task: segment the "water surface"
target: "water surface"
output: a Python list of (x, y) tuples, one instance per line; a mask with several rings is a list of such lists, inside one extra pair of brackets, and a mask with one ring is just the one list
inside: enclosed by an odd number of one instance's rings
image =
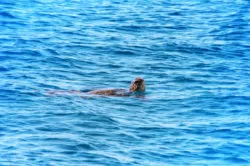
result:
[[(246, 0), (193, 0), (189, 1), (109, 0), (47, 0), (1, 0), (0, 5), (0, 125), (0, 165), (132, 165), (158, 166), (170, 165), (250, 165), (250, 113), (250, 35), (249, 18), (250, 3)], [(146, 98), (124, 97), (93, 97), (87, 98), (80, 95), (67, 95), (51, 96), (46, 93), (52, 90), (82, 90), (94, 88), (128, 88), (131, 81), (138, 76), (144, 77), (147, 87)]]

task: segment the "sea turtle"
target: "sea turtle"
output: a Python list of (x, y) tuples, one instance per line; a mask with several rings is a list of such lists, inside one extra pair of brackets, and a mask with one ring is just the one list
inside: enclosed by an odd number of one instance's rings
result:
[(131, 84), (129, 90), (123, 89), (109, 89), (91, 90), (82, 90), (84, 91), (79, 90), (61, 91), (62, 90), (50, 91), (47, 93), (50, 95), (73, 95), (71, 94), (79, 95), (79, 93), (82, 97), (86, 96), (83, 94), (94, 95), (111, 96), (129, 96), (134, 95), (138, 97), (139, 97), (143, 96), (145, 89), (145, 82), (143, 78), (139, 77), (137, 77)]
[(131, 83), (129, 91), (124, 89), (107, 89), (97, 90), (89, 91), (88, 94), (98, 95), (111, 96), (129, 96), (133, 94), (137, 95), (143, 93), (145, 90), (145, 84), (144, 79), (143, 79), (139, 77), (138, 77), (133, 81), (131, 82), (133, 83)]

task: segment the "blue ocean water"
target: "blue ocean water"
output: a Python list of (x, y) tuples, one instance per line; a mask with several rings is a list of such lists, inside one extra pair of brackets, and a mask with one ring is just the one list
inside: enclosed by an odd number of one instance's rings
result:
[[(173, 1), (123, 0), (0, 0), (0, 153), (0, 165), (73, 165), (129, 165), (133, 166), (194, 165), (250, 165), (250, 23), (250, 2), (246, 0), (179, 0)], [(49, 91), (59, 91), (82, 90), (94, 88), (128, 88), (131, 81), (138, 76), (143, 77), (146, 82), (146, 98), (126, 97), (83, 97), (79, 94), (47, 95)]]

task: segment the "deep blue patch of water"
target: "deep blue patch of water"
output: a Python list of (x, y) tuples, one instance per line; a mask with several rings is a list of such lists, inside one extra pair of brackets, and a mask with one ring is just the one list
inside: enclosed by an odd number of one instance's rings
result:
[[(0, 7), (0, 141), (0, 165), (134, 165), (250, 165), (250, 43), (250, 3), (246, 0), (193, 0), (189, 1), (179, 0), (175, 1), (123, 0), (76, 0), (72, 1), (60, 0), (0, 0)], [(83, 97), (78, 94), (47, 95), (47, 92), (55, 90), (83, 90), (95, 88), (128, 88), (131, 81), (138, 76), (145, 78), (147, 91), (145, 98), (125, 97)]]

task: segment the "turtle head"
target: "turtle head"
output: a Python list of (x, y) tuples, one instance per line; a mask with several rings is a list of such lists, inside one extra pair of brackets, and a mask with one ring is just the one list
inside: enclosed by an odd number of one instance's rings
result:
[(145, 84), (144, 79), (143, 79), (139, 77), (138, 77), (133, 81), (132, 82), (130, 86), (130, 92), (145, 91)]

